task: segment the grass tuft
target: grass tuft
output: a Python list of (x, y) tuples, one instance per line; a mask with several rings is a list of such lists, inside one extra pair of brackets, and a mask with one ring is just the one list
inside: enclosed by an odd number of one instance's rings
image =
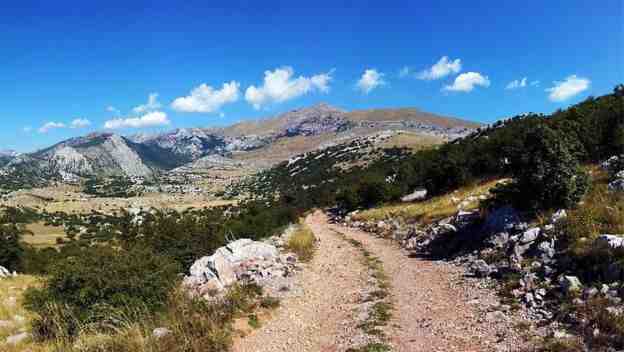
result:
[(288, 239), (286, 246), (287, 250), (297, 254), (300, 261), (306, 262), (311, 260), (314, 254), (315, 248), (316, 239), (313, 233), (307, 226), (303, 225), (298, 225), (298, 228), (292, 233)]

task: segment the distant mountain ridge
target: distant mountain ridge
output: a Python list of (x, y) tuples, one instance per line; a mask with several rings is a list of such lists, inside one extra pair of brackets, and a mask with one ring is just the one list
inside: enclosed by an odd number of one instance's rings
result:
[(447, 139), (452, 139), (466, 134), (479, 125), (471, 122), (422, 112), (414, 109), (379, 109), (348, 112), (323, 103), (309, 107), (293, 110), (274, 117), (255, 121), (247, 121), (223, 128), (183, 128), (160, 134), (149, 135), (139, 134), (126, 137), (110, 133), (95, 133), (69, 139), (33, 153), (19, 155), (9, 152), (0, 153), (0, 160), (4, 160), (0, 174), (8, 177), (13, 174), (28, 172), (38, 175), (42, 179), (51, 178), (66, 181), (75, 181), (80, 178), (98, 175), (119, 175), (131, 177), (150, 177), (184, 166), (188, 169), (205, 163), (193, 163), (207, 156), (232, 157), (243, 157), (247, 153), (260, 150), (270, 153), (271, 146), (293, 140), (301, 141), (313, 138), (314, 143), (305, 143), (305, 149), (292, 148), (292, 155), (284, 155), (281, 159), (287, 158), (302, 150), (312, 149), (338, 138), (344, 139), (386, 129), (405, 129), (440, 136)]

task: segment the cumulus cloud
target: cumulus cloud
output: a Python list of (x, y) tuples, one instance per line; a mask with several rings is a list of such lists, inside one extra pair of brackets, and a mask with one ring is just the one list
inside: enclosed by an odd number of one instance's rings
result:
[(146, 114), (140, 117), (129, 117), (124, 119), (120, 118), (109, 120), (105, 122), (104, 127), (107, 129), (134, 128), (150, 127), (161, 126), (165, 126), (170, 124), (170, 120), (168, 118), (166, 113), (159, 111), (154, 111)]
[(505, 89), (510, 90), (518, 89), (519, 88), (523, 88), (527, 86), (527, 78), (525, 77), (520, 80), (514, 80), (507, 84), (507, 85), (505, 88)]
[(454, 73), (459, 73), (462, 67), (460, 59), (456, 59), (452, 61), (447, 56), (443, 56), (438, 62), (428, 69), (422, 71), (416, 75), (416, 78), (424, 80), (435, 80), (440, 79)]
[(111, 113), (119, 115), (120, 113), (120, 111), (116, 108), (113, 106), (107, 106), (106, 109), (107, 112), (111, 112)]
[(564, 81), (557, 81), (553, 82), (554, 86), (545, 90), (545, 91), (550, 93), (548, 99), (554, 102), (559, 102), (564, 101), (579, 94), (580, 93), (588, 89), (591, 83), (589, 79), (581, 77), (577, 77), (576, 75), (572, 75), (567, 77)]
[(197, 112), (206, 113), (219, 110), (222, 106), (228, 103), (232, 103), (237, 101), (239, 97), (239, 90), (240, 84), (235, 81), (231, 81), (231, 82), (223, 84), (221, 89), (219, 90), (205, 84), (205, 83), (193, 89), (188, 96), (176, 98), (171, 105), (174, 110), (185, 112)]
[(316, 91), (323, 93), (327, 93), (330, 89), (329, 84), (332, 79), (332, 71), (315, 75), (310, 77), (299, 76), (293, 79), (294, 71), (292, 67), (287, 66), (278, 68), (273, 71), (268, 70), (264, 72), (264, 80), (262, 85), (258, 87), (252, 85), (247, 88), (245, 92), (245, 98), (255, 109), (259, 109), (263, 106), (270, 103), (279, 103)]
[(149, 94), (147, 103), (145, 104), (140, 105), (133, 108), (133, 112), (140, 114), (157, 110), (161, 107), (161, 105), (158, 101), (158, 98), (159, 94), (155, 92)]
[(88, 119), (80, 118), (76, 118), (78, 119), (74, 119), (70, 124), (70, 128), (83, 128), (88, 126), (92, 124), (91, 123)]
[(53, 122), (48, 122), (46, 123), (37, 130), (41, 133), (48, 133), (49, 131), (55, 129), (64, 128), (67, 126), (63, 123), (59, 122), (55, 122), (51, 121)]
[(466, 72), (468, 73), (463, 73), (456, 77), (452, 85), (447, 85), (442, 89), (445, 91), (466, 92), (470, 92), (477, 86), (487, 87), (491, 84), (487, 76), (483, 76), (477, 72)]
[(379, 72), (374, 69), (366, 69), (361, 78), (357, 81), (356, 86), (362, 93), (366, 94), (370, 93), (373, 89), (386, 84), (383, 78), (384, 74)]

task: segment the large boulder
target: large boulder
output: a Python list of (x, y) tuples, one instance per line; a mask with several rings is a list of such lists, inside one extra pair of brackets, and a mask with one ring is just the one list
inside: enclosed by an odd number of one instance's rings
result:
[(401, 200), (403, 202), (411, 202), (423, 200), (426, 198), (428, 193), (426, 189), (416, 189), (411, 193), (402, 197)]
[(248, 277), (246, 271), (255, 264), (262, 263), (269, 265), (277, 260), (279, 255), (278, 249), (274, 246), (268, 244), (247, 239), (240, 239), (222, 247), (218, 248), (213, 255), (200, 258), (194, 262), (189, 271), (189, 275), (184, 278), (184, 285), (197, 291), (202, 295), (214, 291), (220, 291), (233, 284), (243, 277)]
[(240, 239), (229, 244), (225, 247), (232, 252), (232, 260), (235, 262), (239, 262), (254, 259), (275, 259), (278, 255), (278, 251), (276, 247), (268, 244), (247, 239)]

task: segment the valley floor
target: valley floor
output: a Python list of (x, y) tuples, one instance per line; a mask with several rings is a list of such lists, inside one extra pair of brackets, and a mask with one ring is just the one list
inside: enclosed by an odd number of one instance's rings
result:
[(313, 231), (319, 242), (319, 247), (313, 260), (300, 275), (298, 279), (302, 289), (302, 294), (284, 300), (274, 316), (261, 327), (236, 343), (233, 350), (239, 352), (254, 351), (343, 351), (354, 345), (361, 345), (363, 341), (358, 341), (357, 323), (358, 305), (362, 305), (361, 296), (366, 289), (368, 273), (361, 260), (362, 254), (347, 240), (360, 242), (364, 249), (379, 259), (388, 278), (393, 309), (390, 323), (383, 328), (387, 341), (394, 351), (514, 351), (519, 349), (524, 338), (516, 333), (518, 319), (510, 319), (495, 313), (500, 309), (500, 304), (494, 292), (483, 287), (482, 282), (466, 278), (462, 269), (445, 262), (410, 257), (393, 242), (375, 237), (361, 231), (329, 223), (326, 215), (319, 211), (306, 217), (306, 223)]

